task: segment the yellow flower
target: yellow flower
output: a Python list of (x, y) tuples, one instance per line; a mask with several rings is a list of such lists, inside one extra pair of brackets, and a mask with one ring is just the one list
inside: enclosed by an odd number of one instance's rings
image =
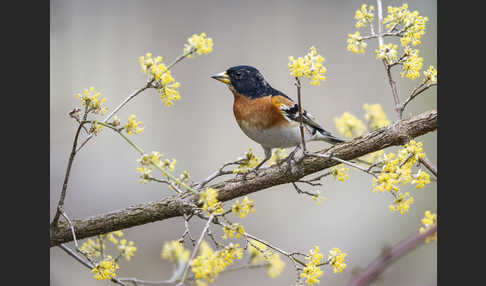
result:
[(175, 79), (171, 76), (171, 72), (167, 70), (162, 76), (162, 85), (158, 90), (161, 95), (161, 98), (167, 107), (174, 105), (174, 101), (180, 100), (180, 95), (178, 91), (176, 89), (180, 87), (180, 83), (179, 82), (175, 82)]
[(285, 266), (285, 262), (282, 261), (277, 253), (271, 253), (267, 259), (268, 263), (269, 263), (267, 267), (266, 266), (267, 273), (269, 277), (274, 278), (278, 276), (282, 273), (283, 269)]
[(223, 249), (215, 252), (209, 245), (207, 242), (203, 241), (200, 246), (199, 250), (199, 254), (191, 263), (191, 269), (194, 274), (195, 279), (204, 279), (208, 282), (212, 283), (214, 282), (214, 278), (218, 276), (220, 272), (233, 263), (235, 258), (237, 259), (241, 259), (243, 254), (243, 249), (239, 247), (239, 244), (233, 244), (231, 243)]
[(249, 151), (245, 153), (245, 157), (240, 157), (236, 159), (241, 162), (237, 168), (233, 170), (233, 173), (236, 174), (241, 173), (245, 173), (254, 168), (261, 162), (261, 158), (258, 157), (253, 153), (252, 148), (249, 148)]
[(423, 188), (426, 185), (424, 184), (429, 184), (430, 182), (429, 174), (428, 173), (421, 170), (419, 170), (415, 176), (411, 183), (414, 184), (416, 184), (416, 188), (419, 189)]
[(107, 240), (114, 244), (118, 244), (118, 240), (115, 236), (121, 237), (123, 236), (123, 232), (120, 230), (112, 232), (111, 232), (106, 235)]
[(177, 161), (176, 159), (172, 159), (172, 161), (168, 160), (170, 159), (165, 159), (161, 166), (161, 167), (166, 169), (170, 171), (174, 171)]
[(100, 97), (101, 93), (96, 91), (94, 87), (91, 86), (89, 89), (84, 89), (83, 94), (79, 93), (78, 92), (77, 96), (81, 101), (83, 106), (87, 106), (89, 112), (93, 112), (97, 114), (103, 115), (107, 110), (108, 108), (102, 105), (106, 100), (107, 99), (105, 98), (100, 99)]
[(356, 10), (355, 15), (355, 19), (358, 20), (356, 24), (356, 28), (360, 28), (366, 26), (367, 23), (371, 23), (374, 17), (373, 10), (374, 12), (374, 8), (371, 4), (367, 10), (367, 5), (363, 3), (360, 10)]
[(413, 202), (414, 198), (410, 196), (411, 195), (407, 192), (404, 194), (399, 194), (398, 198), (394, 201), (392, 205), (389, 205), (389, 210), (392, 212), (399, 211), (402, 215), (406, 213)]
[(211, 188), (209, 188), (204, 191), (200, 193), (199, 202), (203, 204), (202, 209), (210, 213), (216, 214), (220, 214), (224, 213), (224, 211), (221, 204), (222, 203), (217, 200), (218, 193), (215, 189)]
[(201, 35), (194, 34), (188, 39), (188, 43), (187, 44), (186, 43), (183, 51), (184, 53), (185, 54), (190, 53), (186, 56), (190, 58), (192, 57), (194, 52), (198, 54), (199, 55), (203, 54), (207, 54), (211, 52), (213, 48), (213, 40), (210, 38), (206, 38), (206, 34), (204, 33), (199, 34)]
[(131, 259), (132, 256), (134, 256), (134, 253), (137, 249), (134, 245), (133, 241), (130, 241), (127, 245), (127, 241), (126, 239), (122, 239), (121, 241), (120, 239), (120, 244), (117, 249), (121, 251), (121, 255), (124, 256), (127, 261)]
[(366, 111), (365, 115), (365, 119), (366, 119), (371, 130), (372, 131), (389, 125), (390, 123), (380, 104), (364, 104), (363, 107)]
[(117, 274), (116, 273), (119, 268), (119, 266), (118, 265), (110, 255), (106, 255), (108, 256), (92, 269), (92, 272), (94, 272), (94, 278), (97, 280), (104, 280), (108, 279), (115, 278)]
[(254, 207), (254, 201), (249, 199), (245, 196), (240, 204), (239, 200), (236, 201), (232, 207), (232, 211), (235, 215), (239, 215), (241, 219), (242, 218), (246, 217), (249, 213), (253, 213), (256, 211)]
[(299, 57), (295, 59), (291, 56), (289, 60), (288, 66), (290, 71), (290, 75), (297, 77), (307, 77), (311, 80), (310, 83), (312, 85), (320, 85), (320, 81), (325, 80), (325, 76), (324, 75), (327, 70), (322, 64), (325, 59), (321, 55), (317, 54), (316, 47), (312, 46), (308, 54), (303, 57)]
[(189, 260), (190, 253), (189, 250), (185, 249), (182, 243), (178, 241), (172, 240), (173, 241), (166, 242), (164, 243), (163, 248), (161, 252), (161, 257), (172, 262), (181, 263), (185, 262)]
[(345, 267), (346, 267), (346, 263), (344, 263), (344, 259), (347, 255), (347, 254), (343, 252), (338, 248), (333, 248), (333, 249), (329, 251), (329, 254), (328, 259), (329, 263), (332, 267), (334, 273), (342, 272)]
[(389, 6), (387, 10), (388, 14), (383, 20), (383, 23), (387, 29), (394, 27), (398, 28), (400, 24), (405, 31), (401, 37), (401, 43), (404, 47), (410, 43), (415, 46), (421, 43), (420, 39), (425, 33), (425, 25), (429, 18), (420, 16), (419, 15), (418, 11), (412, 12), (408, 10), (408, 4), (404, 4), (400, 7), (395, 7)]
[(311, 249), (308, 256), (306, 258), (308, 261), (300, 274), (300, 278), (306, 279), (305, 283), (306, 282), (309, 286), (310, 285), (321, 282), (317, 279), (322, 276), (322, 272), (320, 269), (318, 265), (321, 264), (321, 261), (323, 257), (322, 253), (320, 253), (319, 247), (315, 245), (314, 249)]
[(381, 45), (379, 46), (379, 50), (375, 50), (377, 59), (386, 59), (387, 63), (390, 64), (395, 61), (396, 61), (398, 57), (397, 50), (398, 46), (391, 43), (387, 44), (389, 45)]
[[(95, 242), (91, 239), (89, 239), (82, 244), (80, 250), (88, 256), (88, 257), (93, 258), (100, 256), (101, 256), (101, 251), (102, 247), (101, 243), (102, 243), (97, 237)], [(105, 246), (103, 243), (103, 248), (105, 248)]]
[(154, 84), (157, 88), (162, 100), (168, 108), (174, 104), (174, 101), (180, 100), (180, 96), (178, 91), (176, 89), (180, 87), (180, 83), (175, 81), (175, 80), (171, 73), (166, 66), (162, 61), (162, 57), (156, 57), (154, 60), (151, 53), (147, 53), (145, 56), (141, 56), (139, 59), (140, 64), (143, 72), (149, 76), (149, 80), (155, 81)]
[(437, 79), (437, 71), (431, 64), (427, 70), (428, 71), (424, 71), (423, 73), (425, 77), (424, 82), (426, 82), (432, 84), (437, 84), (438, 80)]
[(351, 138), (360, 136), (366, 133), (367, 129), (363, 122), (353, 115), (348, 112), (344, 112), (340, 118), (334, 118), (334, 121), (339, 133), (347, 138)]
[(332, 175), (333, 175), (335, 179), (343, 182), (347, 179), (349, 178), (348, 172), (349, 170), (349, 168), (345, 167), (346, 166), (342, 163), (340, 164), (339, 164), (330, 168), (330, 171)]
[(419, 50), (417, 49), (413, 50), (407, 47), (404, 52), (405, 52), (405, 57), (403, 63), (403, 69), (401, 73), (401, 77), (407, 77), (413, 80), (419, 77), (420, 73), (418, 72), (421, 70), (422, 66), (423, 59), (422, 58), (418, 56)]
[[(245, 231), (244, 227), (240, 224), (236, 223), (231, 224), (233, 225), (225, 225), (223, 228), (224, 233), (225, 233), (222, 237), (223, 239), (227, 239), (231, 237), (239, 238), (242, 235), (244, 235)], [(236, 232), (236, 236), (235, 234)]]
[(103, 127), (103, 125), (99, 124), (98, 121), (95, 121), (93, 124), (91, 130), (90, 128), (90, 132), (96, 135), (101, 132), (101, 131)]
[(371, 153), (368, 154), (363, 157), (363, 159), (371, 163), (375, 163), (382, 159), (384, 156), (384, 151), (382, 150), (381, 150)]
[(326, 199), (325, 197), (320, 194), (320, 190), (316, 190), (316, 195), (312, 197), (312, 200), (316, 201), (317, 205), (321, 205)]
[(247, 250), (250, 255), (250, 264), (254, 265), (258, 265), (267, 262), (268, 264), (266, 267), (267, 273), (269, 277), (274, 278), (281, 274), (282, 271), (286, 264), (281, 260), (279, 255), (271, 251), (267, 246), (260, 242), (255, 240), (250, 239)]
[(132, 114), (129, 118), (128, 122), (127, 123), (124, 127), (128, 135), (129, 134), (136, 134), (141, 133), (144, 129), (144, 127), (137, 127), (142, 124), (142, 121), (136, 122), (135, 119), (135, 115)]
[(353, 34), (348, 34), (347, 44), (348, 42), (347, 50), (352, 52), (356, 54), (360, 54), (358, 53), (364, 54), (367, 43), (363, 41), (362, 37), (360, 35), (359, 31), (357, 31)]
[(285, 148), (275, 148), (272, 154), (272, 155), (268, 161), (268, 165), (271, 166), (277, 164), (282, 160), (286, 158), (287, 158), (288, 155)]
[[(424, 233), (434, 225), (437, 224), (437, 215), (427, 210), (424, 217), (421, 221), (423, 225), (419, 230), (420, 234)], [(430, 241), (435, 240), (437, 240), (437, 231), (431, 235), (426, 237), (425, 239), (426, 243), (430, 243)]]

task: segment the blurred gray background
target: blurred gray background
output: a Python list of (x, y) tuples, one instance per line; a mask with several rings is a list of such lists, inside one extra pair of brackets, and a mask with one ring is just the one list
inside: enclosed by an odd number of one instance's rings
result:
[[(173, 75), (180, 84), (181, 99), (171, 108), (165, 107), (154, 89), (146, 91), (120, 112), (119, 117), (125, 122), (131, 113), (144, 122), (145, 132), (131, 138), (146, 151), (158, 150), (168, 158), (178, 158), (176, 174), (188, 169), (194, 181), (203, 179), (226, 162), (234, 160), (252, 147), (259, 156), (264, 156), (260, 146), (245, 136), (238, 127), (232, 113), (232, 95), (224, 85), (209, 77), (234, 65), (245, 64), (257, 67), (273, 86), (296, 100), (296, 94), (287, 66), (289, 56), (303, 56), (313, 44), (325, 58), (327, 80), (318, 87), (310, 87), (306, 80), (303, 89), (304, 105), (328, 131), (338, 135), (333, 119), (348, 111), (364, 120), (363, 103), (381, 103), (390, 120), (395, 120), (392, 97), (381, 62), (375, 59), (376, 41), (370, 41), (365, 55), (356, 55), (346, 51), (347, 34), (356, 32), (354, 13), (364, 3), (376, 6), (375, 2), (347, 1), (94, 1), (51, 0), (50, 132), (50, 198), (52, 219), (59, 196), (76, 125), (66, 114), (80, 103), (75, 94), (92, 85), (101, 92), (111, 110), (146, 81), (140, 69), (137, 58), (147, 52), (162, 56), (166, 64), (181, 54), (185, 42), (192, 34), (204, 32), (215, 41), (213, 53), (182, 61), (173, 70)], [(327, 267), (321, 277), (321, 285), (344, 285), (350, 280), (353, 269), (365, 266), (374, 259), (383, 247), (390, 246), (418, 231), (425, 210), (436, 211), (437, 188), (434, 182), (420, 190), (406, 188), (415, 198), (415, 202), (405, 216), (389, 212), (390, 195), (372, 192), (371, 177), (351, 169), (349, 180), (343, 183), (328, 177), (320, 189), (327, 199), (320, 207), (307, 196), (298, 195), (291, 185), (283, 185), (249, 195), (255, 201), (257, 211), (242, 221), (248, 232), (266, 239), (282, 249), (306, 252), (317, 244), (324, 253), (336, 246), (348, 253), (345, 271), (336, 275)], [(141, 203), (160, 199), (173, 193), (162, 184), (139, 184), (136, 172), (138, 154), (116, 135), (105, 129), (79, 153), (73, 166), (65, 207), (71, 218), (83, 218)], [(131, 261), (122, 261), (119, 276), (161, 281), (170, 277), (173, 266), (159, 256), (163, 241), (178, 239), (184, 231), (183, 220), (177, 218), (124, 230), (126, 239), (134, 241), (138, 249)], [(374, 285), (426, 285), (436, 282), (437, 266), (436, 242), (420, 247), (388, 268)], [(50, 269), (51, 285), (108, 285), (112, 282), (93, 280), (91, 272), (57, 248), (50, 248)], [(214, 285), (288, 285), (295, 283), (295, 271), (286, 259), (287, 263), (284, 274), (274, 279), (269, 278), (263, 269), (220, 275)], [(420, 50), (425, 69), (431, 64), (436, 66), (437, 54), (436, 37), (437, 1), (408, 1), (410, 10), (417, 10), (429, 19)], [(404, 113), (405, 117), (436, 108), (436, 89), (432, 88), (412, 102)], [(420, 138), (431, 161), (436, 162), (436, 132)], [(398, 79), (399, 91), (403, 100), (416, 83), (406, 79)], [(194, 235), (201, 231), (203, 222), (195, 218), (190, 224)], [(309, 143), (311, 151), (326, 147), (326, 143)], [(403, 1), (384, 1), (384, 7), (402, 5)], [(363, 35), (368, 29), (360, 29)]]

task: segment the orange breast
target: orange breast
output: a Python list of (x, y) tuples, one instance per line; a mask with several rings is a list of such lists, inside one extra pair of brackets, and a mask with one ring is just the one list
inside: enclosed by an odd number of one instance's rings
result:
[(248, 129), (254, 129), (263, 130), (286, 124), (288, 124), (288, 122), (281, 113), (280, 109), (272, 103), (272, 96), (267, 96), (256, 99), (249, 99), (242, 95), (237, 93), (232, 90), (234, 95), (234, 102), (233, 107), (234, 115), (241, 128)]

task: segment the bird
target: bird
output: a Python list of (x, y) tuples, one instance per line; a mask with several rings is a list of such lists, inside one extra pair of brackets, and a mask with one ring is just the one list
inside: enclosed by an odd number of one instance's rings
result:
[[(233, 113), (239, 127), (248, 137), (262, 146), (265, 157), (252, 171), (258, 170), (266, 161), (270, 159), (274, 148), (283, 148), (296, 147), (291, 155), (300, 147), (301, 141), (299, 107), (292, 99), (280, 91), (272, 87), (265, 79), (259, 70), (254, 67), (246, 65), (232, 66), (226, 70), (210, 77), (227, 85), (234, 97), (233, 108)], [(324, 141), (334, 145), (346, 141), (332, 135), (316, 122), (314, 117), (308, 112), (302, 109), (304, 132), (305, 141)]]

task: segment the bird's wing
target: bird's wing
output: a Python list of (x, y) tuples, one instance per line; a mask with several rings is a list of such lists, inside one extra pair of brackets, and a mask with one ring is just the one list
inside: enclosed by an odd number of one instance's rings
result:
[[(280, 109), (283, 116), (290, 122), (300, 122), (299, 117), (299, 105), (293, 101), (287, 96), (281, 93), (272, 95), (272, 104), (276, 106)], [(303, 123), (309, 127), (310, 127), (312, 134), (315, 134), (318, 130), (322, 135), (333, 136), (329, 132), (325, 130), (316, 122), (314, 117), (308, 112), (302, 109), (303, 117)]]

